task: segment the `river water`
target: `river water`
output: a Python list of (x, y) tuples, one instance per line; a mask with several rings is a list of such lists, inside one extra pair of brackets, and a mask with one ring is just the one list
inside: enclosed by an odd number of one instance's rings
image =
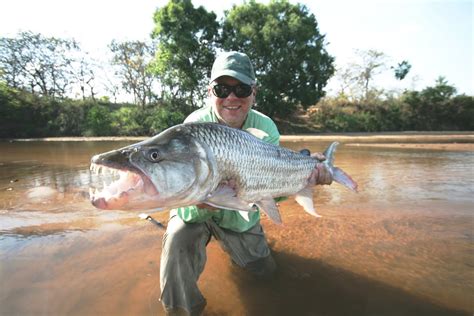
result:
[[(359, 184), (359, 193), (350, 192), (337, 184), (315, 188), (315, 205), (322, 218), (313, 218), (290, 198), (280, 204), (283, 226), (277, 226), (263, 216), (262, 222), (279, 269), (274, 279), (269, 281), (256, 280), (231, 264), (228, 257), (214, 240), (208, 246), (208, 262), (198, 284), (209, 302), (204, 315), (471, 315), (474, 311), (474, 254), (473, 250), (474, 226), (474, 158), (472, 150), (406, 148), (402, 146), (372, 147), (345, 143), (336, 153), (336, 164), (348, 172)], [(131, 212), (101, 211), (92, 207), (88, 201), (89, 163), (91, 155), (126, 145), (131, 142), (81, 142), (32, 142), (0, 142), (0, 315), (164, 315), (159, 300), (159, 261), (163, 231)], [(308, 148), (314, 151), (322, 151), (327, 143), (319, 142), (286, 142), (281, 145), (295, 149)], [(156, 219), (166, 224), (168, 213), (153, 213)]]

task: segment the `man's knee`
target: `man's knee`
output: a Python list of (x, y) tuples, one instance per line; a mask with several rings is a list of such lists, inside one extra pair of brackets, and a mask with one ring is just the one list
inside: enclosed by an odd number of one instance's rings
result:
[(166, 231), (163, 237), (163, 249), (181, 249), (189, 247), (196, 244), (200, 240), (207, 240), (209, 233), (206, 232), (206, 228), (204, 224), (188, 224), (181, 220), (178, 216), (173, 216), (170, 220)]
[(276, 271), (277, 267), (272, 255), (270, 253), (270, 255), (248, 263), (245, 267), (246, 270), (250, 272), (258, 278), (261, 279), (271, 279), (274, 275)]

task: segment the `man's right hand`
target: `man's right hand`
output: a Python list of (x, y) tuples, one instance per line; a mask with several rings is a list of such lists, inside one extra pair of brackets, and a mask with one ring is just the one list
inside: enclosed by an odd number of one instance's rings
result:
[(199, 208), (200, 209), (205, 209), (211, 211), (216, 211), (220, 210), (220, 209), (205, 203), (202, 203), (195, 206)]

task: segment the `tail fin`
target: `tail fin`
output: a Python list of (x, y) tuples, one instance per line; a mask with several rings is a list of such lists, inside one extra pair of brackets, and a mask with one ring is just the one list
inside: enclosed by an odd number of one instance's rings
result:
[(339, 143), (337, 142), (332, 142), (323, 153), (326, 159), (323, 163), (331, 173), (333, 180), (341, 184), (351, 190), (357, 192), (357, 188), (358, 186), (356, 182), (345, 172), (341, 169), (333, 165), (334, 161), (334, 154)]

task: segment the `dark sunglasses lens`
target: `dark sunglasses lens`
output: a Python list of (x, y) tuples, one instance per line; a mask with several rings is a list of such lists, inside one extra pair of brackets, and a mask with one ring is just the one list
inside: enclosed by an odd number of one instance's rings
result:
[(231, 86), (219, 84), (214, 86), (213, 86), (212, 90), (215, 96), (219, 98), (225, 98), (229, 96), (231, 92), (234, 92), (235, 96), (239, 98), (244, 98), (250, 96), (252, 92), (252, 88), (250, 85), (242, 84), (235, 86)]
[(234, 89), (235, 95), (240, 98), (245, 98), (251, 95), (252, 91), (252, 87), (250, 85), (242, 84), (241, 85), (235, 86)]
[(223, 85), (215, 85), (213, 88), (213, 92), (216, 97), (220, 98), (224, 98), (228, 97), (231, 92), (231, 87)]

